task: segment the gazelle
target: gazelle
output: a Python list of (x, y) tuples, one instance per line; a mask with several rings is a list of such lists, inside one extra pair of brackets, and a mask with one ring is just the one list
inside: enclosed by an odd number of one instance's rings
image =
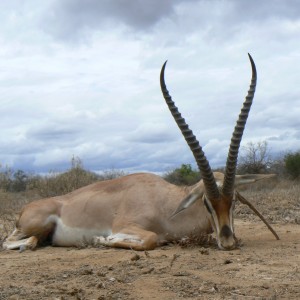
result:
[(39, 244), (50, 239), (53, 245), (60, 246), (77, 246), (84, 242), (138, 250), (150, 250), (165, 242), (178, 240), (191, 234), (201, 235), (215, 231), (217, 242), (220, 249), (233, 249), (236, 245), (234, 233), (233, 218), (234, 205), (237, 198), (247, 201), (233, 189), (240, 184), (248, 184), (273, 175), (249, 175), (243, 176), (235, 175), (239, 147), (250, 108), (253, 100), (257, 77), (255, 65), (249, 54), (252, 70), (252, 81), (231, 139), (225, 174), (217, 172), (213, 173), (201, 147), (172, 100), (166, 88), (164, 77), (166, 62), (162, 67), (160, 79), (161, 88), (165, 99), (172, 114), (187, 142), (196, 160), (203, 179), (193, 187), (179, 187), (167, 182), (157, 175), (142, 173), (125, 176), (117, 179), (95, 183), (77, 190), (66, 195), (35, 201), (28, 204), (23, 208), (16, 224), (16, 228), (3, 244), (5, 249), (33, 249)]

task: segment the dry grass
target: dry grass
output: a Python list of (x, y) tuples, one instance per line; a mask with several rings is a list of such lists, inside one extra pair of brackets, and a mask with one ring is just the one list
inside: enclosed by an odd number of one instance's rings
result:
[(206, 248), (207, 247), (217, 247), (217, 243), (216, 239), (209, 234), (203, 234), (199, 236), (199, 234), (193, 233), (190, 234), (190, 235), (184, 238), (183, 238), (176, 243), (177, 244), (182, 248), (187, 248), (202, 247)]
[(81, 168), (73, 168), (68, 171), (64, 173), (58, 174), (53, 173), (47, 176), (43, 177), (38, 176), (32, 179), (28, 188), (28, 189), (32, 190), (36, 190), (40, 196), (45, 197), (51, 197), (66, 194), (74, 190), (79, 188), (91, 184), (100, 179), (95, 173), (93, 173), (85, 170)]
[[(300, 224), (300, 184), (298, 181), (280, 180), (273, 179), (266, 182), (259, 182), (241, 190), (241, 194), (257, 207), (262, 214), (270, 221), (274, 223), (293, 223)], [(237, 217), (245, 218), (253, 220), (257, 218), (249, 208), (241, 204), (237, 203), (235, 211)]]
[(36, 198), (32, 195), (30, 195), (23, 193), (12, 193), (4, 192), (0, 190), (0, 248), (5, 238), (12, 232), (12, 231), (19, 212), (23, 206), (31, 200), (33, 200)]

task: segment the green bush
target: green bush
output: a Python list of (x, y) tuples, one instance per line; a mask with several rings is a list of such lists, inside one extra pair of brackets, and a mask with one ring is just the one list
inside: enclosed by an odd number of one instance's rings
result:
[(167, 181), (174, 184), (179, 185), (192, 185), (196, 183), (200, 180), (200, 175), (199, 171), (195, 170), (193, 170), (190, 164), (182, 164), (180, 168), (176, 168), (175, 170), (170, 171), (163, 175), (163, 178)]
[(294, 179), (299, 178), (300, 176), (300, 151), (293, 153), (288, 153), (285, 157), (284, 159), (285, 163), (285, 167), (288, 174), (289, 175)]

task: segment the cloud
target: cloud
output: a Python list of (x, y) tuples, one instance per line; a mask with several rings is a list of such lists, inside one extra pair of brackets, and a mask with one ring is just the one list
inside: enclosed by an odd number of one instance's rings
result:
[[(232, 0), (222, 1), (217, 0), (213, 1), (197, 0), (181, 1), (183, 0), (154, 0), (150, 2), (139, 0), (126, 1), (122, 0), (111, 1), (107, 0), (100, 1), (94, 0), (83, 1), (77, 0), (66, 0), (60, 1), (56, 0), (46, 5), (39, 21), (43, 29), (48, 33), (61, 40), (70, 40), (77, 39), (81, 36), (87, 36), (87, 31), (102, 30), (107, 30), (117, 26), (130, 29), (136, 32), (145, 32), (154, 30), (158, 24), (164, 27), (181, 30), (189, 35), (194, 32), (203, 32), (203, 37), (207, 39), (212, 39), (224, 37), (228, 38), (233, 35), (238, 34), (243, 26), (251, 26), (255, 22), (264, 23), (281, 19), (294, 20), (298, 18), (297, 10), (299, 9), (299, 2), (291, 0), (287, 2), (266, 0), (262, 3), (258, 0), (249, 2)], [(225, 25), (227, 30), (223, 30)]]
[(130, 141), (149, 144), (164, 143), (168, 142), (169, 141), (174, 141), (175, 136), (174, 133), (163, 124), (143, 123), (143, 124), (129, 134), (128, 140)]
[(78, 0), (65, 0), (63, 1), (54, 1), (44, 13), (43, 17), (40, 21), (44, 30), (57, 38), (67, 40), (76, 38), (88, 30), (109, 29), (116, 26), (127, 27), (139, 31), (149, 30), (162, 19), (171, 16), (174, 12), (174, 5), (181, 1), (164, 0), (166, 1), (155, 0), (148, 2), (140, 0), (125, 1), (121, 0), (112, 1), (108, 0), (99, 1), (95, 0), (82, 1)]

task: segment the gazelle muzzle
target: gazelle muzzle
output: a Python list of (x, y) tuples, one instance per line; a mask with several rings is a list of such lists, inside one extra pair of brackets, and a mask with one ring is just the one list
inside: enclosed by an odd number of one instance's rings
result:
[(207, 210), (210, 222), (214, 230), (219, 249), (226, 250), (230, 250), (235, 248), (236, 244), (234, 236), (233, 211), (234, 207), (234, 202), (230, 198), (222, 199), (218, 201), (210, 201), (204, 194), (203, 201), (205, 206)]

